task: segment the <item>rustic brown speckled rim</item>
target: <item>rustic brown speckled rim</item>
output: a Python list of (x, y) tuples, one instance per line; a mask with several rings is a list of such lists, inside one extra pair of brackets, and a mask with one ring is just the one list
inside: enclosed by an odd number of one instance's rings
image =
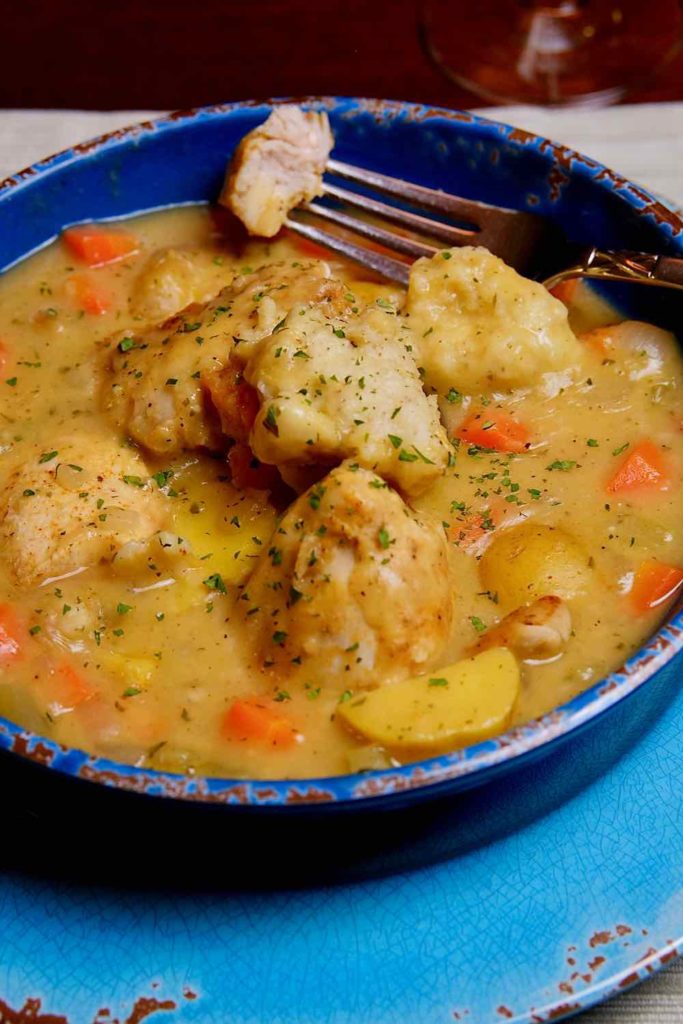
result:
[[(335, 805), (408, 794), (447, 783), (452, 789), (473, 785), (492, 771), (551, 745), (600, 716), (655, 675), (683, 650), (683, 614), (680, 605), (664, 626), (619, 670), (554, 711), (484, 743), (398, 768), (330, 778), (267, 781), (194, 777), (132, 767), (61, 745), (0, 718), (0, 748), (62, 773), (119, 789), (182, 801), (258, 807), (285, 807)], [(46, 158), (0, 183), (0, 220), (5, 202), (40, 177), (110, 149), (130, 149), (146, 134), (177, 133), (179, 125), (230, 118), (230, 114), (248, 109), (265, 114), (271, 105), (290, 101), (328, 110), (334, 119), (371, 117), (381, 125), (405, 121), (438, 125), (457, 125), (476, 138), (534, 150), (545, 156), (549, 165), (547, 181), (551, 201), (560, 202), (564, 185), (577, 175), (593, 182), (599, 190), (615, 194), (630, 212), (635, 212), (656, 226), (666, 247), (683, 252), (683, 221), (677, 212), (638, 185), (573, 150), (536, 135), (468, 113), (395, 101), (322, 97), (297, 97), (267, 101), (248, 101), (182, 111), (111, 132)]]

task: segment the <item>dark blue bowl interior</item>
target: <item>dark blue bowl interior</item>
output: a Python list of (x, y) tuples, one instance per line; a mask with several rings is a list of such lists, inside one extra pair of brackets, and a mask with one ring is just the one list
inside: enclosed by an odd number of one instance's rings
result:
[[(675, 253), (683, 252), (683, 235), (678, 217), (642, 190), (588, 160), (533, 136), (461, 113), (427, 109), (413, 105), (343, 99), (322, 101), (332, 119), (338, 158), (480, 200), (547, 214), (559, 223), (573, 240), (602, 246)], [(239, 139), (269, 113), (266, 105), (237, 104), (178, 115), (111, 135), (50, 158), (0, 185), (0, 269), (5, 269), (54, 238), (65, 225), (85, 220), (115, 218), (173, 205), (211, 202), (218, 195), (227, 159)], [(370, 794), (371, 786), (358, 794), (352, 776), (341, 780), (310, 780), (294, 784), (234, 784), (212, 779), (205, 798), (253, 804), (313, 801), (344, 803)], [(173, 776), (137, 770), (89, 758), (80, 752), (53, 749), (47, 761), (61, 772), (153, 795), (178, 796), (179, 790)], [(683, 304), (678, 294), (653, 288), (612, 289), (609, 293), (628, 313), (666, 327), (680, 323)], [(378, 788), (377, 793), (392, 792), (404, 803), (420, 796), (420, 789), (464, 788), (490, 776), (484, 758), (471, 772), (438, 785), (438, 771), (429, 777), (427, 786), (421, 766), (410, 766), (397, 772), (393, 790)], [(20, 748), (38, 759), (47, 747), (34, 737)], [(591, 693), (579, 699), (581, 714), (570, 728), (590, 718)], [(18, 750), (14, 733), (3, 741), (3, 724), (0, 719), (0, 748)], [(507, 770), (518, 757), (497, 762), (495, 773)], [(600, 713), (607, 706), (597, 687), (594, 702)], [(680, 641), (671, 632), (664, 642), (680, 650)], [(499, 741), (481, 745), (486, 756)]]

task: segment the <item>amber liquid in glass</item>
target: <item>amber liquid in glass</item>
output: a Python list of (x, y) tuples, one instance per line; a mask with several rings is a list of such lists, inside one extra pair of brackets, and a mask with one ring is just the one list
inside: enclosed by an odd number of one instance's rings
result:
[(550, 105), (601, 104), (618, 101), (633, 87), (646, 83), (680, 48), (683, 29), (683, 12), (679, 0), (541, 0), (441, 0), (422, 0), (422, 29), (425, 43), (439, 67), (460, 84), (489, 99)]

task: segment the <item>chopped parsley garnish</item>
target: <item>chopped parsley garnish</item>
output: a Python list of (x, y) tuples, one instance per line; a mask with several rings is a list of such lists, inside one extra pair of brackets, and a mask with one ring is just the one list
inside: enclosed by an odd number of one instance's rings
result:
[(594, 448), (599, 446), (599, 443), (597, 439), (593, 438), (588, 438), (586, 442), (587, 446), (592, 447)]
[(487, 628), (486, 624), (484, 623), (482, 619), (476, 616), (470, 616), (470, 621), (475, 630), (479, 633), (485, 632)]
[(222, 577), (219, 573), (214, 573), (202, 581), (207, 588), (215, 590), (221, 593), (226, 593), (226, 587)]
[(627, 442), (613, 450), (612, 455), (617, 456), (621, 454), (630, 446), (630, 442)]
[(389, 548), (389, 547), (392, 542), (389, 534), (385, 526), (382, 526), (378, 531), (378, 541), (381, 548), (385, 550)]
[(275, 406), (271, 405), (268, 408), (264, 421), (264, 427), (276, 436), (279, 436), (279, 428), (277, 422), (278, 411), (276, 410)]
[(428, 682), (428, 686), (438, 686), (440, 687), (448, 685), (448, 679), (441, 677), (435, 678), (430, 678)]
[(576, 467), (577, 465), (576, 461), (572, 460), (556, 460), (546, 467), (549, 471), (559, 471), (566, 472)]
[(56, 458), (58, 454), (57, 450), (42, 453), (38, 460), (40, 464), (44, 464), (49, 462)]
[(312, 490), (309, 495), (309, 506), (314, 510), (318, 510), (320, 506), (321, 500), (325, 492), (326, 488), (320, 484), (318, 484)]
[(131, 486), (137, 487), (141, 488), (145, 486), (145, 482), (140, 476), (134, 475), (124, 475), (122, 478), (125, 483)]
[(14, 377), (10, 378), (5, 381), (5, 383), (11, 387), (15, 387), (18, 381), (18, 379), (15, 375)]
[(285, 643), (288, 635), (285, 631), (277, 630), (272, 635), (272, 639), (273, 643), (279, 646), (283, 646)]
[(345, 338), (346, 336), (344, 330), (341, 328), (335, 328), (337, 329), (333, 329), (333, 333), (336, 337), (341, 338)]
[(174, 474), (174, 470), (161, 470), (153, 474), (153, 478), (160, 489), (167, 485)]
[(30, 635), (34, 636), (41, 632), (42, 627), (39, 625), (33, 625), (29, 630)]
[(399, 449), (402, 444), (402, 438), (396, 435), (390, 434), (389, 433), (388, 437), (394, 449)]
[(136, 347), (135, 340), (131, 337), (126, 336), (120, 341), (118, 346), (119, 350), (123, 353), (127, 352)]
[(462, 401), (462, 394), (454, 388), (450, 388), (446, 395), (446, 399), (449, 403), (454, 404)]
[(117, 614), (122, 615), (126, 614), (133, 610), (133, 606), (128, 605), (122, 602), (119, 602), (116, 607)]
[(134, 686), (129, 686), (123, 691), (122, 696), (124, 698), (129, 698), (138, 695), (142, 692), (141, 688)]
[(398, 460), (404, 462), (409, 462), (411, 463), (417, 461), (420, 456), (414, 453), (408, 452), (403, 449), (399, 453)]

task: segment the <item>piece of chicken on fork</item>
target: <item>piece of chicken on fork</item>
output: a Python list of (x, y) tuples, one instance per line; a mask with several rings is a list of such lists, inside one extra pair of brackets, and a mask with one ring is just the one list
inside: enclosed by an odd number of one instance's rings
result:
[(284, 105), (276, 108), (264, 122), (245, 136), (238, 145), (228, 169), (219, 203), (230, 209), (243, 223), (251, 235), (274, 237), (284, 224), (289, 211), (300, 204), (322, 194), (322, 175), (334, 141), (326, 114), (312, 111), (305, 112), (295, 105)]

